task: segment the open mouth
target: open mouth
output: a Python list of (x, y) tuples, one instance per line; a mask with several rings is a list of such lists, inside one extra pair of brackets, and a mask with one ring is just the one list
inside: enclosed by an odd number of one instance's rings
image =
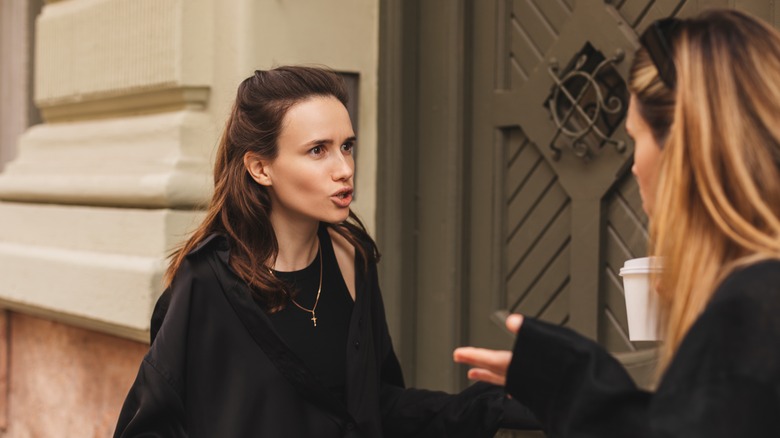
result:
[(353, 193), (353, 188), (345, 188), (340, 190), (333, 194), (331, 198), (335, 204), (341, 208), (349, 207), (352, 201)]
[(334, 196), (335, 196), (340, 199), (345, 199), (352, 196), (353, 192), (353, 189), (349, 188), (347, 189), (343, 189), (337, 192)]

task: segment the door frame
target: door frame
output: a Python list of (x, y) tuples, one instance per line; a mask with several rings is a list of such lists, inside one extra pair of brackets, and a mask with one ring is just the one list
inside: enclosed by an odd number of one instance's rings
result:
[(466, 223), (468, 175), (467, 167), (468, 113), (469, 30), (467, 26), (470, 2), (463, 0), (440, 0), (421, 2), (414, 0), (380, 0), (379, 110), (378, 117), (377, 240), (384, 255), (380, 267), (380, 277), (391, 330), (408, 382), (428, 388), (453, 391), (466, 386), (465, 369), (452, 363), (452, 349), (463, 344), (468, 328), (468, 286)]

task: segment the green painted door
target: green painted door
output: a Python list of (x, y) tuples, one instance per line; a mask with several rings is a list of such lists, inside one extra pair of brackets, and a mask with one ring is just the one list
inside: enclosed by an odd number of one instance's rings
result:
[(625, 260), (646, 254), (647, 222), (631, 170), (633, 146), (622, 127), (628, 100), (624, 82), (638, 35), (652, 20), (672, 15), (692, 15), (707, 7), (737, 7), (778, 25), (780, 2), (761, 0), (383, 0), (380, 4), (380, 146), (378, 236), (384, 255), (380, 268), (391, 331), (410, 384), (453, 391), (466, 385), (465, 369), (451, 362), (452, 348), (468, 344), (506, 349), (513, 340), (497, 321), (508, 312), (520, 312), (573, 328), (637, 365), (634, 375), (648, 377), (644, 351), (654, 345), (629, 342), (619, 269)]
[(691, 15), (706, 7), (739, 7), (774, 23), (776, 7), (772, 1), (596, 0), (502, 0), (475, 2), (472, 18), (472, 134), (469, 153), (470, 197), (468, 212), (470, 220), (471, 337), (474, 343), (497, 345), (507, 343), (498, 324), (486, 320), (486, 315), (500, 316), (504, 312), (519, 312), (576, 329), (619, 353), (646, 347), (629, 341), (619, 268), (626, 259), (646, 255), (647, 219), (642, 210), (638, 188), (630, 172), (633, 147), (622, 126), (629, 99), (624, 82), (640, 32), (654, 19), (672, 15)]
[(647, 351), (654, 344), (629, 342), (621, 279), (617, 273), (625, 260), (646, 255), (647, 218), (642, 210), (638, 187), (630, 172), (633, 146), (622, 125), (629, 99), (624, 85), (633, 52), (638, 44), (638, 35), (653, 19), (673, 15), (688, 16), (708, 7), (739, 7), (774, 23), (780, 8), (771, 1), (597, 0), (502, 0), (474, 2), (471, 26), (471, 140), (468, 146), (469, 199), (466, 203), (469, 245), (469, 343), (500, 348), (512, 344), (500, 321), (507, 312), (518, 312), (573, 328), (617, 353), (641, 381), (652, 377)]

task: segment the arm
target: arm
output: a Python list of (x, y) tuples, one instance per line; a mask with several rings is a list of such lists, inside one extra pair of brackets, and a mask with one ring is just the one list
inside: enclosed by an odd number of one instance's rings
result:
[(741, 274), (723, 285), (688, 333), (654, 395), (637, 389), (616, 361), (598, 345), (569, 330), (532, 320), (522, 322), (513, 353), (468, 348), (455, 350), (455, 360), (478, 366), (479, 370), (470, 370), (470, 376), (499, 382), (506, 377), (507, 390), (532, 409), (552, 436), (579, 437), (615, 437), (632, 436), (713, 438), (743, 436), (780, 436), (780, 349), (780, 323), (777, 317), (780, 307), (778, 271), (773, 267), (771, 281), (754, 271)]
[(528, 318), (518, 334), (507, 376), (507, 391), (535, 413), (551, 436), (591, 437), (638, 437), (647, 436), (646, 414), (652, 394), (638, 389), (621, 364), (598, 344), (570, 330)]
[(176, 437), (188, 437), (184, 427), (184, 408), (181, 400), (168, 382), (146, 358), (142, 363), (138, 374), (121, 410), (113, 438), (146, 437), (174, 438)]
[(513, 352), (497, 351), (468, 347), (456, 349), (454, 360), (474, 366), (469, 372), (470, 378), (504, 384), (512, 396), (531, 409), (551, 436), (581, 437), (642, 437), (647, 432), (643, 417), (651, 395), (638, 389), (620, 364), (600, 346), (570, 330), (531, 319), (524, 320), (520, 315), (512, 315), (507, 320), (507, 327), (518, 335)]
[(180, 377), (183, 373), (186, 338), (190, 304), (190, 290), (193, 284), (193, 275), (188, 263), (184, 262), (172, 286), (163, 293), (156, 304), (151, 320), (151, 346), (140, 366), (136, 379), (130, 389), (122, 407), (114, 434), (114, 438), (147, 437), (187, 437), (184, 404), (180, 394), (182, 385)]
[(449, 394), (445, 392), (405, 388), (400, 366), (393, 349), (386, 322), (383, 304), (376, 280), (375, 267), (371, 267), (369, 274), (376, 292), (372, 297), (372, 316), (375, 344), (380, 373), (380, 404), (385, 435), (391, 437), (492, 437), (500, 426), (521, 429), (539, 429), (538, 423), (530, 412), (518, 403), (508, 398), (503, 388), (483, 383), (478, 383), (457, 394)]

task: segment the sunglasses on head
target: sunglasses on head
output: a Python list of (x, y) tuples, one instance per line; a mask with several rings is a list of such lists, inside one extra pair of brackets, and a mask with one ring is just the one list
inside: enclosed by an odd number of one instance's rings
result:
[(659, 74), (660, 78), (665, 85), (674, 91), (676, 84), (676, 71), (674, 63), (674, 57), (673, 42), (682, 22), (678, 19), (674, 18), (665, 18), (653, 22), (644, 32), (640, 38), (640, 42), (648, 52)]

